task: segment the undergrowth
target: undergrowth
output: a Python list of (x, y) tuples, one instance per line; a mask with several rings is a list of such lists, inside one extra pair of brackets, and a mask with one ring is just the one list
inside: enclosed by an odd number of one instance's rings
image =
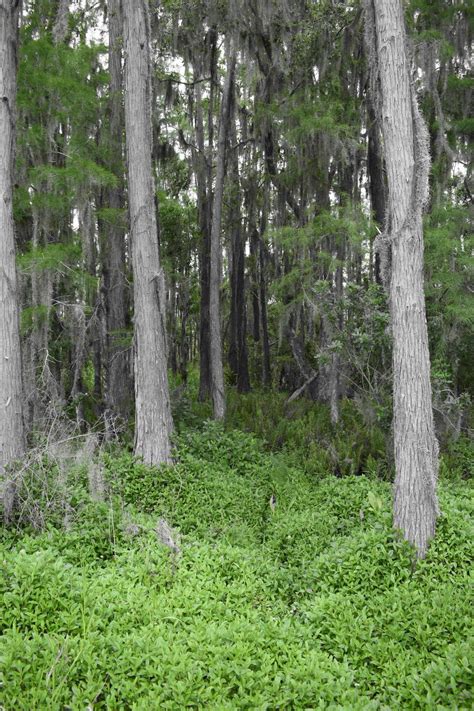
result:
[[(149, 469), (123, 451), (102, 455), (104, 501), (93, 501), (86, 495), (90, 476), (73, 471), (70, 489), (74, 497), (68, 531), (55, 518), (40, 532), (19, 528), (3, 532), (0, 582), (4, 601), (1, 623), (2, 707), (7, 711), (22, 709), (361, 709), (472, 709), (474, 702), (472, 615), (472, 484), (458, 475), (440, 485), (442, 515), (426, 560), (415, 565), (412, 549), (391, 529), (390, 484), (371, 473), (330, 478), (297, 466), (290, 447), (271, 452), (261, 437), (209, 423), (199, 430), (182, 427), (176, 442), (176, 466)], [(164, 517), (181, 538), (179, 554), (162, 545), (157, 534), (157, 519)]]

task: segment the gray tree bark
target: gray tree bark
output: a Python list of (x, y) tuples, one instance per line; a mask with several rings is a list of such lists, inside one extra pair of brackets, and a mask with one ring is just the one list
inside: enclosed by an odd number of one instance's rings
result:
[(271, 371), (270, 348), (267, 311), (267, 298), (266, 275), (267, 270), (264, 238), (267, 227), (267, 222), (269, 207), (269, 183), (266, 179), (263, 195), (263, 201), (261, 215), (259, 237), (259, 277), (260, 281), (259, 288), (262, 334), (262, 353), (263, 357), (262, 368), (262, 384), (266, 387), (271, 387)]
[(23, 396), (19, 322), (19, 311), (17, 277), (15, 258), (15, 242), (12, 204), (15, 130), (16, 90), (16, 57), (18, 12), (14, 0), (0, 0), (0, 475), (4, 473), (5, 467), (25, 452), (25, 438), (22, 405)]
[(209, 397), (210, 389), (209, 321), (209, 273), (210, 251), (210, 222), (212, 194), (212, 183), (209, 179), (209, 161), (212, 165), (213, 134), (212, 119), (213, 95), (214, 91), (213, 85), (216, 59), (214, 33), (211, 33), (210, 42), (212, 46), (210, 64), (211, 81), (209, 101), (211, 122), (208, 127), (209, 142), (207, 156), (205, 151), (204, 128), (204, 120), (202, 102), (201, 80), (203, 76), (202, 65), (202, 58), (195, 50), (192, 57), (193, 63), (193, 73), (196, 83), (193, 91), (190, 95), (190, 120), (194, 123), (196, 144), (192, 149), (193, 170), (195, 175), (198, 204), (199, 225), (201, 238), (199, 253), (200, 285), (200, 327), (199, 336), (200, 344), (199, 353), (200, 365), (199, 400), (204, 401)]
[[(210, 261), (213, 189), (214, 118), (215, 98), (217, 81), (218, 39), (216, 26), (212, 26), (207, 34), (210, 80), (207, 119), (207, 151), (205, 160), (206, 184), (206, 192), (207, 228), (202, 231), (202, 242), (200, 252), (200, 336), (199, 343), (200, 365), (199, 401), (207, 400), (211, 392), (210, 320)], [(202, 151), (201, 155), (204, 159), (203, 114), (197, 103), (196, 126), (198, 145)], [(200, 88), (197, 84), (198, 92), (197, 96), (199, 101)]]
[(70, 5), (70, 0), (58, 0), (57, 5), (55, 21), (54, 23), (52, 32), (53, 36), (53, 40), (55, 44), (62, 44), (66, 39), (68, 28)]
[[(230, 158), (230, 172), (231, 190), (228, 223), (228, 229), (230, 233), (230, 298), (229, 341), (228, 363), (235, 377), (238, 392), (248, 392), (250, 388), (250, 379), (248, 366), (246, 296), (245, 281), (245, 247), (246, 241), (242, 221), (241, 205), (243, 196), (241, 189), (241, 184), (238, 155), (236, 150), (232, 150)], [(230, 134), (230, 141), (233, 146), (237, 143), (237, 138), (235, 110), (236, 97), (232, 97), (232, 104)]]
[[(342, 241), (342, 237), (339, 237), (340, 242), (337, 246), (337, 254), (338, 264), (335, 273), (334, 281), (335, 281), (333, 298), (335, 310), (339, 311), (337, 318), (337, 326), (336, 330), (332, 325), (328, 329), (333, 332), (331, 337), (332, 345), (329, 384), (329, 394), (330, 416), (331, 422), (334, 427), (339, 423), (339, 404), (341, 384), (341, 360), (337, 347), (334, 342), (342, 331), (343, 327), (341, 312), (341, 306), (344, 292), (343, 279), (343, 265), (345, 254), (345, 247)], [(336, 334), (336, 339), (333, 338)]]
[(439, 512), (436, 491), (438, 464), (438, 447), (434, 432), (428, 343), (423, 284), (423, 244), (422, 211), (428, 196), (429, 146), (426, 127), (419, 111), (411, 78), (402, 4), (401, 0), (366, 0), (366, 31), (373, 67), (373, 84), (378, 84), (379, 112), (381, 117), (388, 182), (388, 227), (383, 240), (391, 261), (389, 294), (393, 337), (394, 404), (393, 423), (396, 476), (394, 486), (394, 526), (402, 531), (406, 539), (415, 546), (420, 557), (425, 555), (429, 541), (435, 533), (436, 520)]
[(170, 405), (167, 367), (165, 329), (164, 276), (160, 265), (152, 158), (151, 87), (149, 36), (149, 12), (147, 0), (124, 0), (123, 6), (125, 67), (125, 118), (128, 178), (128, 194), (134, 286), (135, 387), (135, 454), (149, 464), (171, 462), (170, 436), (173, 428)]
[(210, 303), (209, 307), (210, 323), (210, 350), (211, 394), (213, 406), (213, 415), (216, 420), (222, 420), (225, 416), (225, 401), (221, 329), (220, 316), (220, 294), (222, 265), (221, 224), (223, 195), (225, 174), (226, 148), (230, 125), (230, 105), (233, 88), (236, 58), (235, 50), (230, 39), (227, 50), (227, 73), (225, 81), (221, 107), (217, 148), (217, 160), (216, 177), (211, 230), (210, 271)]
[[(128, 349), (123, 345), (124, 332), (127, 326), (127, 291), (125, 275), (125, 235), (119, 219), (113, 219), (107, 227), (104, 263), (104, 278), (107, 336), (106, 400), (107, 406), (114, 414), (126, 419), (130, 410), (132, 388), (129, 367)], [(118, 211), (124, 206), (122, 178), (122, 134), (123, 122), (122, 99), (122, 70), (121, 65), (122, 23), (120, 5), (120, 0), (110, 0), (108, 7), (110, 93), (109, 108), (109, 137), (110, 167), (117, 179), (117, 185), (108, 189), (108, 206)]]
[[(368, 139), (367, 170), (369, 178), (369, 191), (373, 216), (379, 228), (383, 230), (385, 221), (386, 205), (385, 182), (381, 140), (379, 135), (380, 131), (372, 101), (369, 98), (368, 113)], [(375, 251), (374, 258), (374, 273), (376, 284), (382, 284), (380, 269), (380, 259), (379, 254)]]

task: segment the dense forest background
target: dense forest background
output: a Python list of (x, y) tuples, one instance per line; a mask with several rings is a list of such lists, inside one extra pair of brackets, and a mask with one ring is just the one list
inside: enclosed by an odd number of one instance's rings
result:
[[(365, 10), (358, 2), (295, 0), (137, 0), (24, 0), (19, 11), (13, 201), (19, 301), (25, 448), (3, 483), (3, 578), (7, 602), (3, 642), (6, 662), (5, 709), (34, 708), (374, 708), (472, 708), (472, 647), (469, 641), (468, 561), (472, 553), (472, 418), (474, 323), (472, 271), (472, 14), (463, 0), (412, 0), (404, 4), (412, 82), (427, 129), (430, 155), (429, 196), (423, 217), (425, 289), (434, 425), (440, 448), (440, 511), (438, 532), (427, 559), (418, 563), (391, 528), (390, 487), (394, 479), (392, 346), (389, 295), (390, 258), (384, 237), (391, 230), (386, 158)], [(153, 170), (147, 223), (136, 200), (130, 158), (141, 119)], [(136, 35), (147, 49), (145, 95), (127, 65)], [(147, 285), (156, 290), (160, 323), (156, 342), (150, 336)], [(130, 233), (158, 235), (159, 252), (136, 249)], [(147, 411), (146, 393), (157, 387), (156, 411)]]
[[(329, 405), (331, 423), (336, 424), (348, 398), (367, 430), (377, 427), (389, 435), (391, 362), (388, 314), (375, 238), (385, 228), (386, 184), (379, 131), (371, 103), (361, 7), (332, 3), (164, 3), (151, 7), (153, 150), (161, 257), (165, 272), (167, 348), (175, 405), (199, 376), (199, 400), (210, 397), (209, 354), (210, 243), (216, 166), (225, 150), (225, 176), (222, 199), (222, 335), (226, 387), (242, 393), (265, 388)], [(120, 19), (114, 4), (44, 2), (26, 3), (21, 18), (18, 82), (17, 163), (14, 203), (22, 309), (21, 321), (29, 432), (41, 429), (53, 414), (65, 412), (81, 426), (123, 431), (133, 414), (132, 279), (127, 220), (123, 128)], [(429, 127), (432, 160), (430, 204), (425, 220), (425, 281), (437, 433), (444, 445), (459, 438), (468, 426), (466, 412), (473, 384), (472, 295), (469, 284), (471, 180), (469, 146), (472, 133), (469, 20), (462, 3), (413, 3), (407, 8), (421, 104)], [(218, 134), (225, 79), (230, 73), (224, 145)]]

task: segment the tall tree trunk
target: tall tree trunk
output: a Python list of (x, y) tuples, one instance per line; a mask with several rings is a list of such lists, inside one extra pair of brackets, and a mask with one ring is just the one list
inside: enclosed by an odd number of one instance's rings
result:
[(391, 253), (390, 303), (393, 340), (394, 449), (396, 472), (394, 488), (394, 526), (402, 530), (406, 539), (414, 544), (420, 557), (425, 555), (429, 541), (434, 534), (438, 510), (436, 487), (438, 464), (438, 448), (434, 432), (430, 375), (430, 366), (423, 286), (423, 245), (422, 210), (428, 196), (429, 142), (426, 126), (420, 114), (411, 80), (402, 4), (401, 0), (366, 0), (366, 28), (371, 57), (379, 84), (382, 124), (388, 180), (388, 223), (387, 246)]
[(117, 185), (109, 188), (107, 197), (109, 207), (116, 211), (106, 228), (106, 242), (104, 253), (103, 279), (104, 283), (107, 339), (106, 394), (107, 407), (114, 414), (126, 419), (130, 411), (132, 386), (130, 380), (130, 373), (128, 349), (124, 344), (124, 337), (127, 324), (127, 291), (125, 275), (125, 237), (119, 212), (124, 206), (122, 164), (122, 133), (123, 123), (122, 100), (122, 78), (121, 57), (122, 27), (120, 0), (110, 0), (108, 7), (110, 95), (109, 102), (109, 134), (108, 138), (109, 160), (109, 167), (117, 179)]
[[(337, 425), (339, 421), (339, 401), (342, 395), (343, 375), (341, 365), (341, 359), (338, 344), (344, 329), (344, 312), (343, 308), (344, 288), (344, 269), (346, 258), (346, 240), (343, 235), (339, 235), (334, 246), (337, 262), (334, 275), (333, 296), (333, 307), (334, 311), (329, 328), (331, 335), (331, 356), (329, 386), (329, 395), (330, 415), (333, 426)], [(346, 165), (341, 164), (339, 168), (340, 180), (340, 205), (344, 206), (351, 203), (354, 190), (354, 178), (357, 174), (357, 168), (355, 162), (355, 156), (351, 156), (352, 160)]]
[[(369, 188), (372, 210), (374, 218), (380, 230), (383, 230), (385, 221), (386, 201), (382, 149), (379, 133), (380, 129), (376, 117), (376, 113), (373, 107), (372, 102), (369, 97), (368, 110), (368, 142), (367, 169), (369, 177)], [(382, 282), (380, 267), (380, 257), (377, 250), (374, 255), (374, 273), (376, 283), (381, 284)]]
[(338, 341), (343, 330), (342, 303), (344, 293), (343, 280), (343, 265), (345, 254), (345, 247), (342, 236), (339, 236), (337, 247), (337, 265), (335, 273), (334, 294), (334, 300), (336, 328), (334, 334), (334, 327), (332, 327), (333, 332), (332, 337), (331, 367), (330, 376), (330, 391), (329, 398), (331, 423), (335, 426), (339, 421), (339, 402), (341, 387), (341, 361), (338, 349), (335, 341)]
[(263, 202), (261, 216), (258, 250), (259, 264), (259, 285), (260, 307), (262, 330), (262, 384), (266, 387), (270, 387), (271, 383), (271, 371), (270, 346), (268, 329), (267, 306), (266, 281), (267, 262), (265, 251), (265, 234), (267, 227), (267, 221), (269, 205), (269, 185), (266, 179), (263, 197)]
[(164, 275), (160, 264), (152, 158), (151, 83), (149, 36), (149, 12), (147, 0), (124, 0), (123, 7), (125, 64), (125, 114), (129, 207), (134, 287), (135, 387), (135, 453), (148, 464), (158, 464), (171, 461), (170, 436), (173, 428), (170, 404), (167, 371), (165, 328)]
[[(259, 235), (257, 223), (257, 202), (258, 192), (257, 175), (255, 167), (257, 164), (257, 152), (255, 142), (249, 157), (249, 164), (244, 168), (247, 172), (247, 186), (245, 192), (245, 203), (247, 210), (248, 238), (250, 251), (249, 268), (249, 279), (250, 283), (249, 288), (251, 298), (252, 310), (252, 335), (254, 343), (257, 345), (260, 340), (260, 314), (259, 291)], [(242, 121), (242, 141), (248, 140), (248, 123), (247, 118), (244, 114)]]
[(178, 367), (183, 383), (187, 383), (188, 373), (188, 364), (190, 357), (190, 348), (191, 334), (188, 333), (188, 324), (190, 308), (190, 292), (189, 290), (190, 276), (188, 272), (188, 267), (181, 272), (181, 286), (178, 297), (178, 308), (180, 315), (179, 354), (179, 360)]
[[(252, 335), (255, 343), (260, 342), (260, 317), (259, 286), (258, 274), (259, 266), (259, 235), (256, 223), (256, 218), (249, 220), (250, 236), (250, 261), (251, 267), (250, 271), (251, 281), (251, 286), (250, 290), (252, 303)], [(254, 210), (254, 206), (249, 207), (249, 213), (253, 218)], [(254, 200), (253, 194), (249, 196), (249, 200)]]
[[(199, 351), (200, 365), (199, 400), (204, 401), (209, 397), (210, 391), (209, 323), (209, 273), (210, 251), (210, 207), (211, 195), (209, 188), (206, 160), (212, 160), (208, 152), (207, 158), (205, 153), (204, 124), (201, 84), (202, 78), (202, 61), (198, 61), (199, 57), (193, 53), (193, 74), (195, 82), (193, 93), (189, 93), (189, 108), (190, 120), (194, 123), (196, 144), (192, 146), (192, 154), (193, 170), (195, 177), (198, 202), (198, 214), (200, 234), (199, 262), (200, 278), (200, 327), (199, 331), (200, 347)], [(212, 49), (211, 54), (211, 91), (213, 91), (212, 84), (213, 67), (215, 63), (214, 53)], [(209, 140), (212, 150), (212, 128), (209, 126)], [(208, 100), (212, 103), (212, 94)]]
[[(214, 118), (213, 120), (215, 86), (217, 79), (217, 29), (213, 26), (208, 33), (210, 81), (208, 116), (208, 147), (206, 161), (207, 190), (204, 186), (200, 193), (205, 196), (204, 204), (207, 214), (200, 217), (202, 238), (200, 256), (200, 370), (199, 401), (205, 401), (211, 393), (210, 312), (210, 276), (212, 205), (213, 201), (213, 170)], [(196, 134), (202, 158), (204, 157), (204, 140), (203, 121), (200, 86), (197, 84), (196, 119)]]
[[(78, 206), (79, 232), (81, 236), (85, 274), (89, 275), (84, 279), (83, 290), (84, 305), (76, 304), (73, 309), (82, 308), (83, 317), (78, 320), (76, 325), (82, 324), (84, 331), (80, 338), (84, 345), (83, 351), (76, 360), (76, 368), (81, 374), (89, 356), (93, 359), (94, 369), (93, 408), (95, 417), (99, 418), (102, 412), (103, 404), (102, 389), (102, 349), (103, 345), (101, 315), (102, 306), (100, 293), (95, 284), (95, 278), (100, 257), (96, 244), (97, 222), (93, 197), (89, 190), (84, 190), (83, 194), (79, 194)], [(84, 429), (86, 424), (83, 405), (84, 383), (81, 376), (77, 381), (80, 385), (76, 392), (71, 392), (71, 397), (80, 396), (76, 407), (78, 424)], [(90, 317), (86, 315), (86, 309), (90, 309)]]
[(15, 243), (12, 200), (13, 196), (13, 180), (16, 100), (16, 62), (18, 14), (17, 5), (13, 0), (0, 0), (0, 263), (0, 476), (8, 464), (22, 455), (25, 449), (25, 438), (22, 405), (23, 398), (19, 322), (19, 306), (15, 254)]
[(225, 416), (225, 401), (221, 327), (220, 318), (220, 294), (222, 265), (221, 224), (223, 195), (225, 174), (226, 148), (230, 125), (230, 109), (233, 87), (236, 57), (235, 50), (230, 39), (227, 48), (227, 73), (225, 81), (221, 107), (217, 148), (217, 161), (215, 190), (213, 204), (211, 236), (210, 265), (210, 354), (211, 376), (211, 394), (213, 405), (213, 415), (216, 420), (222, 420)]
[[(250, 380), (248, 366), (246, 309), (245, 288), (245, 237), (242, 222), (241, 205), (242, 197), (237, 149), (233, 149), (231, 160), (232, 190), (229, 223), (229, 229), (231, 238), (230, 283), (230, 330), (228, 359), (230, 367), (235, 376), (238, 392), (248, 392), (250, 388)], [(231, 135), (230, 139), (233, 144), (237, 143), (235, 123), (235, 99), (233, 103)]]

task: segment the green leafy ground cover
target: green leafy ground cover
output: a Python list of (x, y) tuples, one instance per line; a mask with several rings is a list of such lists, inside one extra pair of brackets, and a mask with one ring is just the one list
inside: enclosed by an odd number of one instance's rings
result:
[[(74, 473), (75, 517), (67, 532), (53, 524), (41, 534), (4, 532), (1, 547), (1, 583), (3, 595), (1, 653), (1, 704), (6, 711), (25, 709), (428, 709), (473, 709), (474, 701), (472, 616), (473, 492), (470, 481), (442, 481), (440, 488), (442, 512), (437, 535), (426, 559), (415, 566), (411, 549), (390, 529), (390, 484), (373, 476), (317, 477), (294, 464), (295, 457), (267, 451), (255, 436), (209, 424), (201, 432), (184, 428), (178, 442), (179, 464), (156, 472), (134, 462), (129, 453), (108, 454), (104, 461), (109, 494), (106, 504), (88, 500), (85, 470)], [(175, 555), (158, 540), (155, 525), (161, 516), (180, 532), (181, 555)]]

